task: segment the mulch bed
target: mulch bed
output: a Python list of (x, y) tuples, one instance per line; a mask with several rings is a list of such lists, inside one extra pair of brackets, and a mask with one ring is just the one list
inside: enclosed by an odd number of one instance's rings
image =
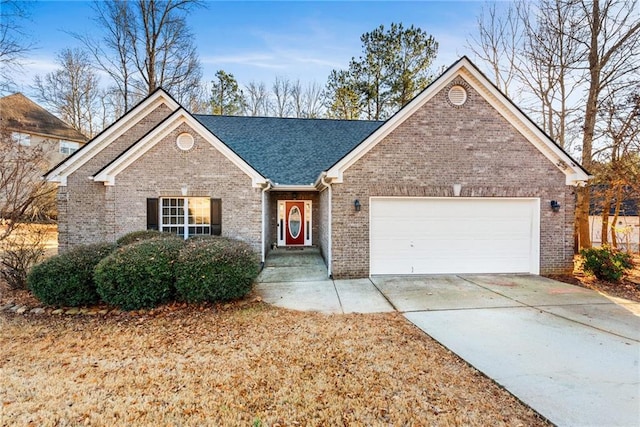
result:
[(635, 255), (633, 259), (635, 267), (627, 273), (619, 283), (614, 283), (600, 280), (591, 275), (586, 274), (582, 271), (578, 259), (575, 263), (576, 267), (573, 275), (549, 275), (548, 277), (560, 281), (590, 289), (612, 296), (626, 299), (640, 303), (640, 255)]

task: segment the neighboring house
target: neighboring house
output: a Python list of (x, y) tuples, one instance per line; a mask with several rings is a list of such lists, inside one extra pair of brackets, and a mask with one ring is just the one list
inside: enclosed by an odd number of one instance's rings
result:
[(88, 141), (86, 137), (28, 98), (21, 93), (16, 93), (11, 95), (0, 98), (0, 129), (10, 132), (15, 142), (25, 146), (34, 146), (43, 145), (48, 158), (52, 166), (77, 150)]
[[(617, 238), (618, 247), (636, 251), (640, 249), (640, 221), (639, 208), (640, 200), (638, 195), (633, 193), (631, 188), (625, 188), (622, 195), (622, 199), (617, 219), (615, 225), (613, 222), (615, 218), (615, 198), (612, 203), (609, 213), (608, 222), (610, 231), (613, 227)], [(600, 185), (592, 187), (589, 221), (591, 233), (591, 240), (594, 245), (600, 245), (602, 241), (602, 194), (606, 187)], [(611, 236), (609, 231), (609, 245), (611, 243)]]
[(126, 233), (144, 228), (166, 230), (182, 235), (215, 234), (246, 240), (264, 256), (272, 246), (319, 246), (333, 278), (363, 277), (379, 274), (496, 273), (556, 273), (573, 269), (574, 187), (590, 179), (588, 173), (523, 114), (466, 58), (461, 58), (414, 99), (386, 122), (192, 115), (165, 92), (159, 89), (46, 175), (50, 181), (59, 182), (59, 241), (61, 248), (104, 240), (112, 241)]

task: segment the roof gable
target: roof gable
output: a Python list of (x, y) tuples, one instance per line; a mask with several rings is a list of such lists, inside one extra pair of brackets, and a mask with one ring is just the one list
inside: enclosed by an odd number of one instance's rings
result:
[(175, 100), (162, 89), (158, 89), (130, 110), (118, 120), (108, 127), (77, 151), (57, 165), (44, 175), (46, 180), (53, 182), (57, 182), (61, 185), (66, 185), (67, 177), (82, 166), (111, 143), (146, 117), (149, 112), (162, 105), (166, 105), (172, 112), (181, 107)]
[(456, 78), (460, 76), (551, 162), (566, 175), (566, 185), (580, 185), (590, 178), (589, 174), (561, 148), (556, 144), (516, 106), (487, 79), (468, 58), (464, 57), (455, 63), (410, 102), (382, 125), (365, 140), (327, 170), (326, 178), (333, 182), (342, 182), (344, 172), (424, 105)]
[(185, 110), (181, 107), (159, 124), (94, 175), (93, 180), (99, 182), (103, 182), (107, 185), (114, 185), (118, 174), (134, 163), (168, 135), (183, 124), (187, 124), (196, 132), (251, 178), (253, 187), (260, 187), (267, 182), (265, 178), (241, 157), (237, 154)]
[(82, 143), (86, 142), (88, 138), (30, 99), (21, 93), (17, 93), (0, 98), (0, 126), (5, 129), (12, 131)]

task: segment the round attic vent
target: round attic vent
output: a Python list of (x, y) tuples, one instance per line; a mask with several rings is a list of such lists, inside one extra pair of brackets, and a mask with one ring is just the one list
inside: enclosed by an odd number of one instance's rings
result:
[(451, 87), (448, 93), (449, 100), (453, 105), (457, 106), (461, 106), (466, 102), (467, 98), (467, 91), (463, 86), (459, 85), (454, 85), (456, 86)]
[(179, 149), (184, 150), (182, 151), (190, 150), (194, 145), (194, 140), (193, 136), (188, 133), (181, 133), (177, 138), (176, 143)]

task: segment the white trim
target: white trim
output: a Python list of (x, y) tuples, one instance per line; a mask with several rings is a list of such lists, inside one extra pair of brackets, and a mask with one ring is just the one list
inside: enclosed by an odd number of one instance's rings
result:
[(467, 82), (482, 96), (511, 124), (560, 170), (566, 174), (566, 185), (577, 185), (591, 178), (575, 162), (539, 129), (482, 75), (478, 69), (464, 56), (453, 66), (438, 78), (420, 94), (361, 143), (326, 172), (327, 180), (339, 183), (343, 182), (343, 176), (344, 172), (424, 105), (458, 76), (466, 77)]
[(262, 210), (261, 217), (261, 261), (264, 265), (266, 258), (266, 253), (265, 242), (267, 231), (267, 220), (266, 220), (268, 208), (266, 201), (266, 194), (271, 187), (271, 182), (267, 180), (267, 183), (264, 187), (261, 192), (261, 206)]
[[(170, 232), (163, 229), (166, 228), (183, 228), (182, 236), (185, 240), (191, 236), (206, 235), (211, 235), (212, 226), (211, 221), (212, 219), (210, 215), (211, 211), (211, 199), (208, 197), (168, 196), (159, 198), (159, 208), (158, 217), (159, 231), (164, 232)], [(182, 209), (183, 213), (181, 216), (184, 220), (184, 222), (180, 224), (164, 224), (163, 222), (165, 205), (164, 207), (163, 203), (166, 200), (183, 200), (183, 204)], [(189, 218), (192, 212), (189, 206), (189, 202), (197, 199), (208, 203), (207, 213), (209, 216), (209, 220), (208, 224), (189, 224)], [(189, 228), (193, 228), (200, 227), (209, 229), (209, 233), (196, 233), (192, 235), (189, 234)], [(173, 208), (171, 205), (166, 208)], [(181, 235), (176, 233), (179, 237)], [(176, 210), (178, 207), (176, 204)]]
[(305, 185), (280, 185), (276, 183), (272, 185), (271, 191), (285, 191), (289, 192), (293, 191), (302, 192), (306, 191), (317, 192), (317, 188), (313, 184)]
[(332, 207), (332, 188), (331, 184), (325, 180), (325, 173), (322, 173), (319, 179), (320, 183), (325, 186), (325, 188), (328, 192), (328, 225), (327, 223), (328, 230), (327, 232), (328, 234), (327, 250), (326, 257), (328, 278), (332, 276)]
[(180, 106), (164, 90), (160, 89), (153, 94), (124, 115), (108, 128), (86, 144), (82, 149), (47, 173), (45, 179), (51, 182), (57, 182), (61, 185), (66, 185), (67, 177), (77, 170), (114, 141), (137, 124), (152, 111), (164, 104), (172, 111), (176, 111)]
[(184, 109), (180, 109), (167, 118), (164, 122), (126, 151), (119, 157), (101, 171), (94, 177), (94, 181), (103, 182), (107, 185), (113, 185), (118, 174), (127, 168), (173, 131), (183, 124), (187, 124), (189, 126), (241, 170), (252, 179), (252, 186), (259, 189), (267, 183), (266, 179), (263, 177), (225, 144), (212, 134), (199, 122)]
[[(455, 202), (465, 200), (472, 201), (476, 200), (487, 201), (495, 201), (495, 202), (512, 200), (519, 201), (528, 201), (532, 202), (532, 210), (530, 236), (531, 237), (529, 273), (538, 275), (540, 272), (540, 246), (541, 242), (540, 235), (541, 226), (540, 219), (541, 202), (540, 198), (534, 197), (422, 197), (400, 196), (369, 196), (369, 206), (371, 207), (375, 200), (442, 200)], [(372, 265), (371, 242), (369, 242), (369, 274), (371, 277)], [(371, 239), (372, 210), (370, 207), (368, 220), (369, 226), (369, 239)]]

